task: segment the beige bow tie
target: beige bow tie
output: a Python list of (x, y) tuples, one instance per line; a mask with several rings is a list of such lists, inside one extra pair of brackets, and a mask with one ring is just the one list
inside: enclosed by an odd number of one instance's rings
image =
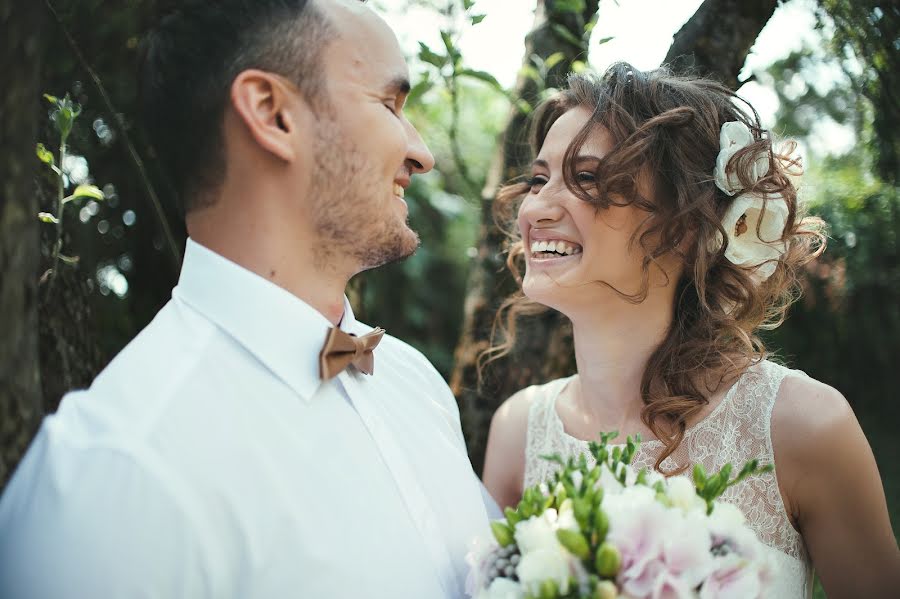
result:
[(371, 375), (374, 371), (374, 361), (373, 350), (379, 343), (385, 333), (385, 329), (377, 328), (367, 334), (360, 337), (346, 333), (334, 326), (329, 331), (319, 358), (320, 372), (320, 378), (324, 381), (332, 378), (351, 364), (364, 373)]

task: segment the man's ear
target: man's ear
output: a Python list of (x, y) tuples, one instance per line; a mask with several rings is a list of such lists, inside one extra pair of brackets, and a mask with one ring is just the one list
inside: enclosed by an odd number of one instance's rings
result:
[(291, 162), (296, 159), (296, 135), (301, 117), (297, 112), (306, 109), (306, 104), (297, 97), (299, 92), (278, 75), (255, 69), (241, 71), (232, 83), (230, 93), (233, 108), (253, 139), (263, 148), (284, 161)]

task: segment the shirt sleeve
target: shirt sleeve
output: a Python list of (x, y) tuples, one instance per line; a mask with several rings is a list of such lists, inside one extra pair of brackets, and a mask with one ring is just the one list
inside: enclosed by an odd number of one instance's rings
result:
[(200, 555), (199, 540), (173, 488), (155, 470), (151, 461), (124, 447), (92, 441), (85, 443), (73, 442), (46, 421), (0, 500), (0, 596), (24, 599), (122, 597), (211, 597)]

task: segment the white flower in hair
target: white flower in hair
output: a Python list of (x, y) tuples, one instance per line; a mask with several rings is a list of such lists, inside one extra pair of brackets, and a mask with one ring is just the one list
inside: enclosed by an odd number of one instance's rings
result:
[[(789, 214), (787, 203), (780, 194), (771, 194), (766, 196), (756, 193), (745, 192), (736, 197), (726, 211), (722, 223), (728, 239), (725, 257), (735, 265), (754, 269), (752, 276), (759, 282), (766, 281), (775, 271), (778, 260), (788, 248), (782, 238)], [(735, 172), (726, 174), (725, 168), (731, 158), (740, 150), (753, 143), (754, 139), (750, 129), (743, 123), (735, 121), (722, 124), (720, 136), (720, 151), (715, 169), (715, 184), (730, 196), (740, 191), (741, 186)], [(768, 172), (769, 158), (767, 153), (761, 153), (751, 162), (749, 178), (752, 183), (759, 181)], [(721, 248), (724, 240), (718, 235), (711, 249), (716, 252)]]
[(788, 206), (782, 197), (776, 194), (770, 195), (767, 201), (760, 195), (745, 193), (734, 199), (725, 214), (722, 223), (728, 237), (728, 245), (725, 252), (725, 258), (736, 265), (755, 269), (752, 275), (758, 282), (766, 281), (775, 271), (778, 259), (787, 251), (786, 243), (781, 240), (788, 217)]
[[(742, 188), (736, 172), (725, 172), (729, 161), (737, 152), (750, 145), (755, 141), (752, 133), (745, 123), (737, 121), (723, 123), (720, 132), (720, 151), (718, 155), (714, 172), (716, 186), (731, 197)], [(765, 176), (769, 169), (769, 158), (767, 153), (759, 153), (751, 163), (749, 177), (751, 182), (755, 183)]]

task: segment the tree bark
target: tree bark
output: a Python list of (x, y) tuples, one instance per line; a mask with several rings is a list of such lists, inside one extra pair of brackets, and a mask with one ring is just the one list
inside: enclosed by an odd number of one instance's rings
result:
[[(517, 345), (509, 355), (490, 364), (485, 370), (480, 385), (476, 365), (477, 356), (489, 346), (492, 323), (499, 304), (517, 288), (504, 263), (504, 236), (493, 223), (492, 203), (500, 184), (522, 173), (531, 157), (527, 142), (527, 116), (513, 109), (482, 195), (482, 220), (477, 256), (470, 275), (464, 314), (463, 332), (456, 350), (451, 386), (459, 402), (470, 459), (476, 471), (481, 472), (490, 420), (500, 403), (521, 388), (571, 374), (575, 371), (571, 326), (565, 317), (554, 311), (530, 318), (517, 329)], [(679, 70), (689, 68), (737, 87), (737, 76), (755, 39), (774, 11), (776, 0), (745, 2), (734, 0), (707, 0), (678, 33), (666, 59)], [(573, 60), (584, 50), (566, 42), (554, 29), (553, 3), (548, 0), (539, 0), (533, 29), (526, 39), (525, 65), (534, 53), (544, 59), (560, 50), (567, 57), (555, 67), (550, 78), (550, 85), (560, 85)], [(534, 83), (520, 76), (516, 92), (526, 98), (535, 98), (538, 91)], [(588, 2), (581, 22), (589, 21), (596, 13), (598, 2)], [(563, 23), (576, 37), (580, 37), (574, 18)]]
[(690, 72), (720, 80), (734, 90), (738, 87), (738, 75), (752, 46), (761, 30), (771, 17), (777, 5), (778, 0), (705, 0), (695, 13), (675, 35), (673, 42), (664, 60), (677, 72)]
[[(527, 331), (521, 331), (515, 352), (486, 369), (483, 384), (478, 385), (477, 356), (489, 346), (491, 328), (495, 314), (501, 302), (516, 289), (516, 284), (505, 268), (503, 249), (505, 237), (494, 223), (492, 212), (493, 200), (502, 183), (522, 173), (532, 157), (528, 145), (528, 115), (514, 106), (511, 110), (498, 151), (492, 163), (482, 195), (482, 220), (477, 254), (470, 274), (465, 304), (463, 329), (455, 354), (455, 368), (451, 378), (451, 386), (459, 402), (470, 458), (477, 472), (481, 471), (490, 418), (500, 403), (513, 392), (537, 380), (546, 380), (562, 370), (571, 367), (571, 341), (565, 321), (558, 313), (550, 313), (530, 323)], [(595, 19), (600, 0), (588, 0), (581, 14), (559, 11), (552, 0), (538, 0), (533, 28), (526, 38), (524, 65), (530, 65), (533, 55), (544, 60), (559, 52), (565, 57), (549, 70), (545, 82), (550, 87), (562, 86), (574, 60), (586, 60), (587, 44), (575, 44), (571, 37), (560, 33), (560, 27), (576, 38), (583, 38), (585, 24)], [(537, 103), (541, 90), (537, 81), (520, 74), (514, 95), (533, 105)]]
[(0, 489), (5, 484), (32, 438), (42, 416), (42, 399), (38, 352), (37, 285), (40, 256), (38, 211), (33, 179), (37, 163), (34, 148), (36, 136), (36, 107), (41, 100), (39, 85), (41, 69), (45, 15), (43, 3), (0, 0), (0, 28), (4, 33), (0, 42), (0, 69), (6, 82), (0, 98), (0, 138), (3, 142), (0, 152), (0, 329), (3, 341), (0, 345)]

